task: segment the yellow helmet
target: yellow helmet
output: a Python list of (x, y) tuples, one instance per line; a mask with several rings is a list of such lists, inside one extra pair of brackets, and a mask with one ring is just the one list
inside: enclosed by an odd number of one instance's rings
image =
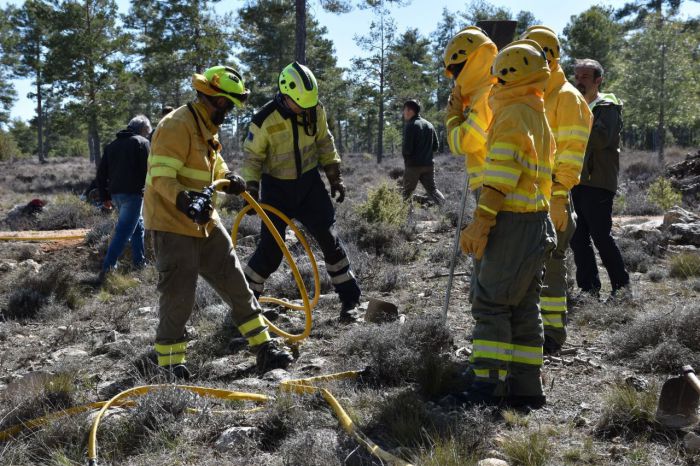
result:
[(494, 61), (491, 70), (491, 74), (497, 78), (502, 83), (510, 83), (519, 81), (539, 71), (549, 71), (546, 58), (542, 49), (536, 41), (525, 39), (520, 39), (509, 44), (499, 52)]
[(245, 87), (241, 74), (231, 67), (225, 66), (215, 66), (205, 70), (204, 74), (194, 74), (192, 79), (193, 87), (198, 91), (213, 97), (219, 96), (224, 97), (231, 101), (236, 107), (241, 107), (248, 97), (251, 92)]
[(474, 26), (470, 26), (463, 29), (450, 39), (444, 51), (444, 56), (445, 76), (449, 78), (456, 78), (456, 74), (450, 69), (456, 65), (462, 64), (466, 62), (469, 56), (481, 46), (488, 43), (493, 43), (491, 40), (481, 28)]
[(529, 27), (525, 32), (521, 34), (520, 39), (529, 39), (538, 43), (543, 50), (548, 61), (557, 60), (560, 58), (560, 43), (555, 32), (550, 27), (539, 25)]

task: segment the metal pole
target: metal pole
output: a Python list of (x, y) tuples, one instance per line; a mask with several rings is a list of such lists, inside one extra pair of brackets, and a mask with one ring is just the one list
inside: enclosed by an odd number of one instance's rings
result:
[(454, 274), (454, 270), (456, 265), (456, 259), (459, 252), (459, 242), (467, 196), (469, 189), (469, 175), (465, 172), (465, 182), (463, 187), (456, 231), (453, 244), (453, 248), (449, 272), (444, 306), (442, 318), (443, 322), (446, 322), (449, 305)]

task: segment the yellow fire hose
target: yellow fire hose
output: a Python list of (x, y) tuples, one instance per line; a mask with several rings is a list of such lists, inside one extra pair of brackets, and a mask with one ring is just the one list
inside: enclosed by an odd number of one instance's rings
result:
[[(215, 398), (227, 401), (235, 400), (252, 401), (258, 403), (263, 403), (273, 399), (267, 395), (196, 386), (159, 384), (134, 387), (122, 392), (105, 402), (97, 402), (67, 409), (28, 421), (0, 432), (0, 441), (8, 440), (21, 431), (45, 425), (60, 418), (92, 410), (99, 409), (91, 427), (88, 439), (88, 466), (97, 466), (97, 434), (101, 420), (108, 410), (115, 407), (132, 407), (137, 404), (132, 399), (155, 390), (176, 388), (192, 392), (203, 397)], [(302, 379), (282, 381), (278, 387), (281, 392), (293, 393), (299, 395), (320, 393), (333, 410), (342, 428), (360, 444), (366, 448), (369, 452), (389, 465), (394, 466), (411, 466), (410, 464), (382, 449), (358, 429), (350, 417), (338, 401), (328, 389), (318, 387), (316, 383), (355, 379), (360, 375), (358, 370), (338, 373)], [(201, 411), (188, 407), (187, 412), (196, 413)]]
[(0, 231), (0, 241), (55, 241), (78, 240), (84, 239), (90, 229), (72, 229), (70, 230), (63, 230), (39, 231), (35, 230), (13, 231)]

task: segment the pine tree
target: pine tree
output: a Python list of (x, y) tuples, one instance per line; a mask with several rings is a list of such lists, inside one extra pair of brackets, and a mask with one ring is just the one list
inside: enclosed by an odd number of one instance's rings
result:
[(37, 154), (40, 162), (45, 162), (46, 154), (44, 143), (44, 122), (45, 118), (43, 106), (44, 90), (47, 80), (45, 73), (48, 47), (51, 35), (55, 32), (53, 20), (55, 16), (54, 7), (49, 3), (42, 0), (26, 0), (22, 7), (14, 11), (10, 18), (11, 25), (13, 29), (12, 52), (17, 58), (17, 62), (13, 70), (16, 77), (28, 77), (33, 79), (35, 91), (31, 95), (36, 101)]

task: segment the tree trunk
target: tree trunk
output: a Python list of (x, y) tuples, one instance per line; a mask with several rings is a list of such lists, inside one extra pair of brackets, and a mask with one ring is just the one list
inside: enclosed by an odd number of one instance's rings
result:
[(379, 89), (378, 122), (377, 149), (377, 164), (381, 164), (383, 157), (383, 142), (384, 120), (384, 95), (385, 73), (385, 47), (384, 24), (384, 11), (382, 7), (380, 33), (380, 58)]
[(658, 162), (660, 167), (663, 167), (664, 161), (665, 139), (665, 112), (666, 94), (665, 90), (666, 46), (665, 42), (663, 42), (661, 48), (660, 79), (660, 99), (658, 123), (657, 129), (659, 138), (658, 157)]
[(295, 60), (301, 64), (306, 64), (306, 55), (305, 51), (306, 39), (306, 0), (295, 0)]
[(41, 81), (41, 72), (37, 72), (36, 79), (37, 107), (37, 131), (38, 153), (39, 163), (46, 163), (43, 141), (43, 113), (42, 104)]
[(337, 149), (340, 154), (344, 154), (345, 152), (343, 133), (343, 128), (342, 121), (338, 120), (336, 120), (336, 129), (337, 127), (336, 133), (338, 137), (337, 138)]

